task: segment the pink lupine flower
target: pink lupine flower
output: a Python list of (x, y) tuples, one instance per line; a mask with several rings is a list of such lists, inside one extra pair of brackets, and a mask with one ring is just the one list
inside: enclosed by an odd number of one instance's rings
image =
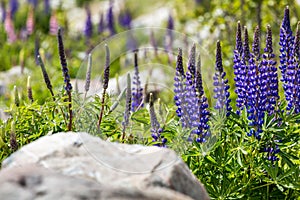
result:
[(8, 11), (6, 16), (4, 24), (6, 33), (7, 33), (7, 39), (9, 43), (12, 43), (16, 41), (17, 37), (15, 33), (14, 28), (13, 20), (12, 20), (10, 11)]
[(58, 30), (59, 25), (58, 24), (57, 18), (56, 17), (55, 12), (53, 12), (50, 19), (49, 26), (49, 31), (50, 35), (56, 35)]

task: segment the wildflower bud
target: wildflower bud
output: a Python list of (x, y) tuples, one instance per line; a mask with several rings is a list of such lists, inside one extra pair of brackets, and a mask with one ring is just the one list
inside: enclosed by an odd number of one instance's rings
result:
[(17, 107), (19, 107), (20, 103), (20, 101), (18, 91), (16, 86), (14, 86), (14, 102)]
[(28, 92), (27, 96), (28, 94), (28, 98), (32, 103), (34, 101), (33, 98), (31, 84), (31, 80), (30, 82), (31, 77), (29, 76), (28, 75), (27, 84), (27, 94)]
[(15, 128), (15, 124), (13, 120), (11, 123), (10, 141), (10, 146), (13, 151), (16, 151), (18, 148), (18, 144), (16, 138)]
[(108, 45), (106, 43), (105, 47), (106, 51), (106, 62), (104, 72), (103, 87), (105, 90), (109, 87), (108, 86), (110, 71), (110, 53)]
[(242, 38), (241, 25), (239, 20), (237, 24), (236, 39), (236, 47), (235, 49), (241, 54), (243, 50)]
[(54, 95), (54, 94), (52, 90), (52, 85), (47, 72), (41, 57), (40, 55), (37, 56), (38, 62), (42, 70), (43, 76), (45, 82), (47, 87), (51, 93), (53, 97)]
[(195, 78), (196, 70), (196, 47), (194, 43), (190, 51), (189, 56), (188, 64), (188, 68), (193, 78), (194, 76)]
[(246, 26), (244, 26), (244, 37), (243, 52), (243, 59), (248, 62), (248, 61), (250, 57), (250, 53), (249, 42), (248, 31)]
[(253, 53), (256, 57), (258, 60), (260, 57), (260, 27), (258, 26), (256, 26), (254, 33), (253, 43), (252, 48)]
[(130, 113), (131, 109), (131, 78), (129, 72), (127, 75), (127, 84), (126, 101), (126, 106), (124, 114), (124, 119), (122, 125), (123, 123), (123, 133), (125, 130), (126, 126), (128, 126), (129, 122)]
[(87, 69), (86, 76), (85, 87), (84, 87), (86, 92), (88, 92), (90, 87), (91, 74), (92, 62), (92, 55), (90, 54), (88, 54), (88, 60)]

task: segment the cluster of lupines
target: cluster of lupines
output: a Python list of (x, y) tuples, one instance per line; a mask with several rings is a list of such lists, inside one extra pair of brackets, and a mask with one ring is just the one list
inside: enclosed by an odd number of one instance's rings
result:
[(200, 60), (197, 60), (199, 64), (196, 71), (196, 49), (194, 44), (190, 52), (189, 56), (188, 65), (186, 73), (184, 73), (182, 58), (182, 51), (180, 48), (177, 58), (176, 70), (174, 88), (175, 95), (174, 99), (177, 107), (177, 115), (180, 119), (183, 128), (188, 128), (192, 130), (190, 136), (191, 140), (195, 139), (196, 141), (201, 143), (206, 141), (206, 137), (209, 135), (208, 131), (209, 127), (208, 123), (209, 115), (207, 99), (204, 93), (202, 83), (202, 79), (200, 67)]
[(248, 133), (249, 136), (253, 135), (258, 139), (260, 139), (262, 131), (262, 126), (264, 122), (265, 112), (269, 115), (274, 114), (279, 97), (278, 92), (278, 78), (275, 57), (273, 53), (272, 40), (272, 34), (270, 26), (267, 26), (266, 46), (264, 49), (264, 53), (261, 59), (260, 50), (260, 32), (258, 27), (256, 27), (252, 48), (252, 52), (250, 52), (247, 28), (244, 28), (244, 42), (241, 44), (242, 39), (240, 22), (238, 26), (236, 41), (236, 47), (234, 60), (236, 88), (235, 93), (236, 91), (238, 97), (236, 101), (237, 108), (241, 110), (245, 107), (247, 111), (250, 124), (248, 124), (254, 128)]

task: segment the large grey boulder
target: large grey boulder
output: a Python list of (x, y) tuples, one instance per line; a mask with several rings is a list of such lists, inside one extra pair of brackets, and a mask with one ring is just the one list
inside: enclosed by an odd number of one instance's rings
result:
[[(2, 169), (15, 171), (18, 168), (34, 164), (46, 169), (50, 169), (61, 176), (57, 176), (57, 182), (60, 178), (66, 180), (73, 176), (75, 182), (85, 188), (85, 184), (75, 180), (89, 181), (94, 184), (98, 184), (99, 190), (103, 191), (104, 186), (109, 189), (111, 196), (99, 196), (93, 199), (200, 199), (209, 199), (209, 198), (202, 184), (196, 179), (182, 160), (178, 157), (174, 151), (168, 149), (155, 147), (146, 147), (138, 145), (131, 145), (112, 143), (104, 141), (97, 137), (92, 136), (86, 133), (59, 133), (52, 135), (43, 137), (23, 147), (18, 151), (13, 154), (2, 163)], [(0, 174), (0, 183), (4, 184)], [(29, 169), (23, 173), (25, 174), (31, 170)], [(33, 170), (32, 173), (37, 174)], [(49, 176), (46, 172), (45, 176)], [(0, 185), (0, 192), (2, 187)]]

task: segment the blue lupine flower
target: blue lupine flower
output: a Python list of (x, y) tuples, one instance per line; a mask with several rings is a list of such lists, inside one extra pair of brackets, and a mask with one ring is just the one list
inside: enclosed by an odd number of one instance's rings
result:
[(178, 117), (180, 118), (182, 125), (182, 127), (186, 127), (187, 126), (187, 122), (185, 119), (184, 103), (185, 99), (184, 93), (185, 91), (185, 85), (183, 84), (185, 81), (185, 75), (183, 66), (182, 55), (182, 50), (180, 47), (178, 50), (178, 53), (176, 65), (176, 73), (174, 79), (174, 91), (175, 95), (174, 98), (177, 108), (176, 112)]
[(85, 24), (84, 30), (84, 34), (88, 39), (92, 37), (93, 31), (93, 26), (91, 18), (91, 12), (89, 8), (86, 9), (87, 17)]
[(219, 110), (226, 109), (226, 111), (227, 117), (232, 109), (230, 105), (230, 101), (232, 101), (229, 99), (230, 95), (229, 91), (228, 79), (225, 78), (226, 74), (223, 69), (222, 59), (222, 55), (220, 41), (217, 42), (216, 59), (216, 65), (215, 69), (216, 71), (213, 78), (214, 82), (215, 89), (214, 90), (215, 94), (214, 97), (217, 101), (215, 107), (215, 109)]
[(44, 10), (46, 14), (50, 14), (51, 10), (50, 4), (49, 0), (44, 0)]
[(236, 87), (235, 92), (237, 95), (236, 103), (237, 109), (237, 114), (240, 114), (240, 111), (243, 110), (244, 107), (246, 102), (246, 95), (245, 95), (247, 84), (242, 78), (243, 77), (245, 77), (245, 65), (243, 65), (243, 48), (241, 28), (240, 22), (239, 21), (237, 25), (236, 40), (236, 46), (234, 52), (234, 69), (235, 79), (234, 77)]
[(260, 27), (258, 26), (256, 26), (254, 33), (253, 43), (252, 47), (252, 51), (256, 61), (259, 61), (261, 55), (260, 54)]
[(135, 71), (133, 79), (133, 83), (134, 87), (132, 89), (132, 110), (133, 112), (137, 111), (138, 108), (143, 107), (143, 88), (141, 87), (141, 83), (139, 74), (138, 63), (138, 52), (137, 49), (134, 53), (134, 65)]
[(265, 105), (266, 106), (266, 110), (268, 114), (273, 114), (275, 111), (276, 104), (279, 98), (278, 89), (278, 77), (276, 63), (275, 58), (275, 54), (273, 53), (272, 40), (272, 33), (271, 28), (268, 24), (267, 29), (267, 31), (266, 46), (264, 50), (262, 65), (262, 66), (266, 67), (268, 72), (267, 73), (267, 101)]
[(119, 24), (125, 28), (130, 29), (131, 27), (131, 23), (132, 19), (131, 14), (129, 11), (125, 11), (125, 12), (120, 14), (119, 17)]
[(114, 2), (110, 1), (109, 9), (107, 15), (107, 20), (108, 22), (107, 26), (110, 32), (110, 35), (114, 35), (116, 32), (114, 24), (114, 20), (113, 7), (113, 3)]
[(295, 74), (294, 71), (293, 66), (290, 66), (289, 72), (287, 74), (287, 70), (289, 66), (289, 62), (291, 58), (293, 50), (293, 44), (294, 42), (291, 28), (290, 26), (289, 9), (287, 6), (285, 10), (284, 16), (280, 30), (280, 40), (279, 45), (281, 46), (280, 51), (280, 65), (279, 67), (281, 71), (282, 75), (282, 77), (283, 87), (286, 99), (288, 103), (287, 110), (290, 110), (294, 105), (292, 101), (293, 97), (292, 98), (293, 83), (294, 79), (293, 74)]
[(196, 104), (198, 107), (196, 111), (198, 117), (197, 121), (199, 122), (198, 125), (197, 129), (195, 131), (196, 135), (197, 133), (196, 141), (201, 143), (206, 142), (206, 139), (209, 135), (209, 131), (208, 133), (209, 125), (208, 126), (209, 117), (210, 113), (208, 109), (208, 104), (207, 99), (204, 93), (202, 82), (202, 77), (201, 73), (200, 66), (196, 69), (198, 69), (196, 72), (196, 84), (197, 82), (196, 88), (198, 88), (198, 95), (197, 104)]
[(104, 31), (105, 27), (104, 23), (104, 19), (103, 12), (100, 16), (98, 27), (98, 33), (100, 33), (100, 34)]
[(157, 143), (153, 145), (158, 146), (166, 147), (165, 143), (167, 142), (167, 139), (162, 136), (161, 133), (163, 132), (163, 128), (160, 127), (160, 123), (158, 122), (154, 107), (154, 102), (152, 93), (150, 93), (149, 104), (149, 109), (151, 125), (151, 135), (153, 139), (153, 142), (161, 142), (161, 144)]
[(19, 4), (18, 0), (10, 0), (9, 4), (10, 12), (13, 19), (15, 15), (15, 14), (19, 8)]
[(300, 61), (299, 63), (300, 57), (300, 29), (299, 31), (300, 26), (300, 22), (298, 22), (296, 32), (294, 45), (293, 52), (293, 64), (297, 70), (296, 69), (295, 86), (295, 95), (296, 93), (295, 100), (296, 98), (295, 103), (297, 105), (295, 109), (295, 113), (299, 113), (300, 111), (300, 71), (299, 67)]

